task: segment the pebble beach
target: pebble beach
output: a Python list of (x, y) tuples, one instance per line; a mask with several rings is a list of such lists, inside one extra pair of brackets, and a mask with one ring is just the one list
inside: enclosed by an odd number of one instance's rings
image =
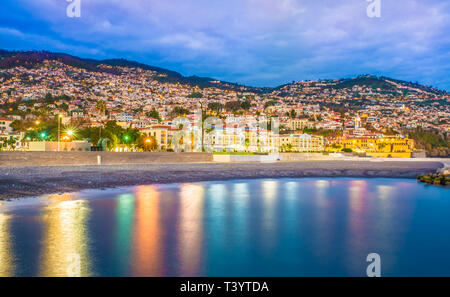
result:
[(200, 163), (166, 164), (143, 164), (90, 166), (47, 166), (25, 167), (0, 167), (0, 200), (4, 200), (48, 194), (71, 192), (87, 189), (100, 189), (127, 186), (166, 183), (174, 183), (219, 180), (242, 179), (271, 178), (332, 177), (351, 177), (372, 178), (376, 177), (399, 178), (415, 178), (419, 175), (435, 171), (444, 166), (442, 162), (428, 161), (407, 162), (393, 161), (374, 162), (366, 161), (306, 161), (302, 162), (248, 163)]

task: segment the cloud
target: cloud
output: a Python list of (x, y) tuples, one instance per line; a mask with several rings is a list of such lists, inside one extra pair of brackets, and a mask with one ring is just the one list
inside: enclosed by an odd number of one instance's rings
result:
[(0, 15), (0, 47), (19, 47), (67, 51), (73, 54), (85, 55), (93, 58), (122, 57), (176, 70), (187, 75), (206, 75), (237, 82), (260, 86), (272, 86), (294, 80), (345, 77), (361, 73), (379, 74), (436, 85), (450, 90), (450, 56), (450, 3), (445, 0), (382, 0), (382, 18), (369, 18), (366, 14), (367, 2), (363, 0), (234, 0), (223, 1), (203, 0), (173, 0), (169, 1), (149, 0), (82, 0), (82, 18), (70, 19), (64, 14), (68, 2), (57, 0), (6, 0)]

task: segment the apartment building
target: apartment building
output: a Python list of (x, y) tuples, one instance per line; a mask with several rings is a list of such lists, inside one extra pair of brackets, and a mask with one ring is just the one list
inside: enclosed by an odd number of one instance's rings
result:
[(307, 119), (291, 119), (288, 121), (288, 125), (289, 129), (293, 131), (298, 130), (302, 130), (305, 128), (314, 128), (315, 124), (314, 122), (306, 120)]
[(14, 131), (10, 125), (13, 121), (10, 119), (2, 117), (0, 117), (0, 133), (10, 133)]

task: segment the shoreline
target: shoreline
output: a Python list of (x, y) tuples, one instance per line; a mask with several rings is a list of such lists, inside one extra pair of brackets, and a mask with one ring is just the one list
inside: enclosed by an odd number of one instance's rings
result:
[(371, 162), (367, 161), (302, 161), (300, 162), (251, 163), (195, 163), (151, 164), (105, 165), (53, 166), (25, 167), (0, 167), (0, 200), (4, 200), (70, 192), (75, 192), (87, 189), (101, 189), (128, 186), (175, 183), (243, 179), (270, 178), (334, 177), (375, 178), (415, 178), (419, 175), (434, 172), (445, 165), (441, 162), (431, 161), (404, 162), (396, 161)]

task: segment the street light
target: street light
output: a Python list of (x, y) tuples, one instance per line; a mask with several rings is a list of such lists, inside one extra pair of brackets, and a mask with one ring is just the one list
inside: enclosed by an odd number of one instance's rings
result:
[(71, 136), (73, 135), (73, 131), (72, 130), (68, 130), (67, 133), (70, 137)]
[(60, 149), (60, 129), (61, 131), (60, 126), (61, 120), (63, 116), (62, 115), (58, 115), (58, 145), (57, 149), (59, 153)]
[(144, 145), (148, 148), (146, 149), (150, 149), (150, 145), (151, 146), (153, 142), (152, 138), (149, 137), (145, 138), (144, 143)]

